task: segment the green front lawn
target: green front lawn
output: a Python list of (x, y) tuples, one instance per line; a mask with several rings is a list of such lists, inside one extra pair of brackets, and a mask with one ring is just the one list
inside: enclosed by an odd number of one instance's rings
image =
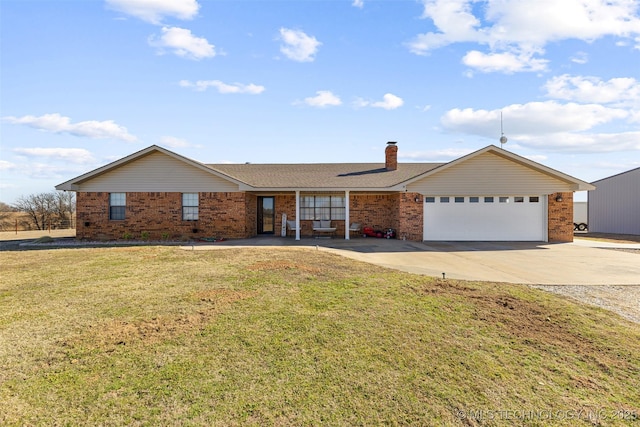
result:
[(397, 272), (309, 249), (236, 248), (205, 252), (184, 251), (174, 247), (139, 247), (131, 248), (63, 249), (0, 253), (0, 425), (458, 425), (594, 425), (629, 425), (640, 413), (640, 326), (611, 313), (523, 286), (437, 279)]

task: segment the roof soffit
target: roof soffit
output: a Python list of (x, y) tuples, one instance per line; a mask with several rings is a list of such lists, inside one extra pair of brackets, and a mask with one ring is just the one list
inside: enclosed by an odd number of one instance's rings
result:
[(412, 179), (406, 183), (410, 184), (443, 171), (486, 153), (492, 154), (515, 163), (564, 182), (574, 185), (574, 191), (590, 190), (595, 188), (591, 184), (553, 169), (531, 160), (493, 145), (490, 145), (481, 149), (452, 161)]

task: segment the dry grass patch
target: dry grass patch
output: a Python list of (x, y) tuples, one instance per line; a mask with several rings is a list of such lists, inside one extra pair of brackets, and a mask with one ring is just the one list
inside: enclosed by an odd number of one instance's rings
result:
[[(448, 425), (521, 425), (517, 420), (461, 418), (459, 414), (482, 410), (578, 411), (622, 410), (637, 417), (640, 406), (640, 327), (613, 314), (523, 286), (436, 279), (393, 271), (343, 258), (325, 251), (273, 248), (185, 251), (170, 247), (139, 247), (131, 248), (68, 249), (2, 253), (0, 273), (0, 424), (5, 425)], [(628, 425), (630, 419), (528, 420), (526, 425)]]
[(90, 326), (90, 333), (77, 339), (86, 343), (92, 343), (98, 347), (111, 348), (115, 345), (125, 345), (135, 343), (152, 344), (175, 338), (179, 335), (194, 330), (202, 329), (212, 318), (212, 317), (228, 308), (231, 304), (244, 299), (253, 297), (256, 293), (245, 291), (236, 291), (224, 289), (211, 289), (197, 292), (193, 294), (195, 300), (207, 303), (196, 312), (177, 316), (162, 316), (132, 321), (125, 321), (113, 319), (96, 326)]
[(260, 261), (245, 267), (249, 270), (260, 271), (296, 271), (314, 274), (319, 274), (323, 271), (317, 267), (312, 267), (301, 263), (297, 263), (287, 260), (273, 260), (269, 261)]

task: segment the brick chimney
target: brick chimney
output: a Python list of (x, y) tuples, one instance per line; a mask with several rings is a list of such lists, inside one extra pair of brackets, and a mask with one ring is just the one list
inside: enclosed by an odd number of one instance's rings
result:
[(385, 151), (385, 168), (388, 170), (397, 170), (397, 154), (398, 148), (395, 142), (389, 141), (387, 144)]

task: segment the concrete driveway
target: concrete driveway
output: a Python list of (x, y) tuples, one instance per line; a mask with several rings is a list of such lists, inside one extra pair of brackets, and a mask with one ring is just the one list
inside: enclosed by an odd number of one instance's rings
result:
[[(350, 258), (398, 270), (439, 277), (445, 272), (446, 278), (528, 284), (553, 285), (640, 285), (640, 244), (612, 244), (576, 239), (575, 243), (564, 243), (558, 244), (519, 242), (409, 242), (398, 240), (359, 238), (347, 241), (342, 239), (303, 239), (297, 242), (290, 238), (258, 238), (216, 243), (209, 245), (196, 245), (187, 249), (202, 250), (238, 246), (308, 246), (337, 253)], [(631, 250), (627, 252), (615, 250), (614, 247)]]
[[(422, 251), (360, 253), (356, 251), (341, 251), (342, 255), (383, 266), (409, 272), (437, 276), (445, 274), (447, 278), (529, 284), (570, 285), (611, 285), (615, 284), (636, 285), (640, 284), (640, 254), (584, 245), (579, 242), (564, 244), (555, 244), (512, 242), (455, 242), (427, 242)], [(640, 250), (640, 245), (634, 245)]]

